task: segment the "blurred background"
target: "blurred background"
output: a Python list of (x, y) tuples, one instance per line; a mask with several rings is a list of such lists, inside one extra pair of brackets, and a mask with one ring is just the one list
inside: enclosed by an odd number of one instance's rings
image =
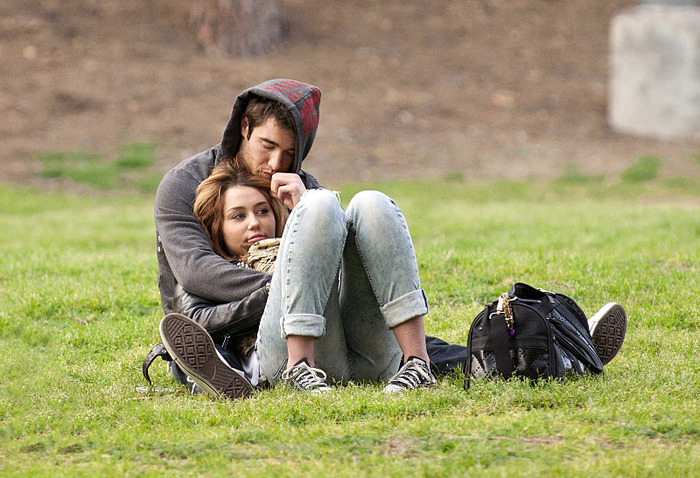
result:
[(138, 151), (152, 155), (152, 182), (184, 158), (218, 143), (238, 92), (269, 78), (288, 77), (317, 85), (323, 93), (318, 138), (304, 167), (328, 186), (357, 182), (425, 177), (445, 177), (468, 180), (551, 178), (564, 174), (615, 175), (643, 157), (660, 158), (660, 175), (700, 177), (700, 140), (642, 138), (616, 132), (608, 125), (609, 33), (613, 17), (640, 2), (628, 0), (279, 0), (279, 10), (283, 25), (283, 41), (265, 53), (245, 56), (228, 54), (204, 44), (193, 23), (193, 8), (203, 8), (204, 0), (3, 0), (0, 7), (0, 181), (62, 186), (72, 181), (46, 166), (59, 161), (95, 161), (139, 165)]

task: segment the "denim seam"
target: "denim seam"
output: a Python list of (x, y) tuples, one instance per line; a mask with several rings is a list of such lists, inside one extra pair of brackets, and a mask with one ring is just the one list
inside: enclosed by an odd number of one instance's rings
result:
[(372, 289), (375, 299), (380, 307), (380, 311), (382, 305), (378, 296), (377, 290), (373, 279), (368, 272), (366, 261), (361, 248), (357, 237), (357, 233), (354, 229), (354, 224), (348, 219), (349, 227), (353, 227), (354, 235), (354, 240), (357, 252), (363, 267), (365, 274)]

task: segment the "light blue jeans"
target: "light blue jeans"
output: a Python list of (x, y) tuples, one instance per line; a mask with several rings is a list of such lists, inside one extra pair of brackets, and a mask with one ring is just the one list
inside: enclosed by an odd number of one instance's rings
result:
[(262, 373), (274, 384), (287, 366), (287, 347), (285, 338), (289, 335), (315, 336), (315, 365), (327, 373), (331, 381), (387, 381), (398, 369), (403, 354), (391, 329), (413, 317), (428, 314), (426, 295), (420, 285), (414, 248), (403, 214), (392, 199), (377, 191), (366, 191), (356, 194), (345, 212), (335, 194), (327, 190), (308, 190), (292, 212), (285, 227), (271, 284), (269, 297), (261, 320), (256, 347)]

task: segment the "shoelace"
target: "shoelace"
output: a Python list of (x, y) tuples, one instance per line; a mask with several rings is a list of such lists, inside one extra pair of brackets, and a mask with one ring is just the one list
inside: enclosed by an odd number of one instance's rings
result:
[(310, 391), (324, 391), (330, 389), (325, 381), (327, 377), (326, 373), (319, 369), (311, 367), (305, 364), (301, 364), (295, 366), (290, 369), (283, 372), (282, 377), (285, 381), (293, 381), (300, 389)]
[(197, 395), (205, 392), (199, 386), (191, 377), (187, 376), (186, 378), (191, 395)]
[(433, 377), (429, 370), (419, 362), (415, 360), (411, 360), (405, 364), (402, 368), (392, 379), (389, 383), (399, 386), (406, 389), (412, 389), (423, 383), (433, 383)]

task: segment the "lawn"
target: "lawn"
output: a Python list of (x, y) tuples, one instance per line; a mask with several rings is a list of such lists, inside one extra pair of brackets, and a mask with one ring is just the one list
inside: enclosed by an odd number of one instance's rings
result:
[(341, 190), (345, 204), (358, 189), (372, 187), (389, 193), (404, 210), (414, 237), (422, 280), (432, 308), (425, 322), (428, 332), (449, 341), (465, 343), (470, 322), (483, 306), (518, 281), (571, 295), (589, 315), (611, 299), (624, 304), (629, 314), (628, 336), (621, 351), (602, 376), (559, 383), (476, 383), (465, 393), (460, 376), (444, 377), (436, 388), (396, 397), (383, 396), (380, 386), (352, 385), (318, 398), (281, 389), (262, 391), (243, 401), (215, 401), (206, 396), (191, 396), (168, 377), (160, 360), (150, 374), (163, 392), (142, 392), (141, 363), (150, 346), (159, 340), (157, 325), (162, 317), (157, 290), (152, 194), (105, 191), (79, 195), (0, 185), (0, 368), (4, 375), (0, 389), (0, 475), (14, 476), (568, 476), (696, 476), (700, 467), (700, 291), (700, 184), (690, 180), (587, 178), (574, 173), (546, 184), (532, 181), (477, 184), (455, 177), (433, 180), (345, 186)]

